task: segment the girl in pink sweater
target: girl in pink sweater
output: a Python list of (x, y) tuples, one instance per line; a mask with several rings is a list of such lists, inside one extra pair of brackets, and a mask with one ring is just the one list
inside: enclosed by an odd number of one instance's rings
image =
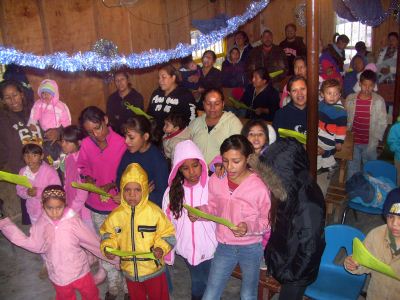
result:
[(209, 190), (208, 205), (199, 207), (204, 211), (229, 220), (237, 226), (233, 230), (223, 225), (217, 224), (216, 229), (216, 236), (218, 244), (212, 263), (207, 285), (203, 300), (219, 299), (232, 272), (238, 263), (242, 273), (241, 299), (256, 299), (260, 264), (263, 253), (262, 241), (264, 233), (269, 229), (270, 192), (261, 179), (247, 165), (248, 158), (254, 151), (250, 142), (243, 135), (232, 135), (223, 142), (220, 148), (223, 164), (228, 175), (220, 178), (213, 174), (209, 181)]
[[(61, 186), (57, 185), (50, 185), (43, 190), (42, 197), (42, 203), (45, 213), (41, 215), (37, 222), (31, 227), (29, 236), (27, 236), (8, 218), (4, 218), (0, 219), (0, 229), (10, 242), (29, 251), (41, 254), (45, 262), (49, 275), (49, 277), (55, 288), (57, 300), (71, 300), (76, 299), (75, 290), (79, 291), (83, 300), (99, 300), (99, 292), (96, 286), (95, 280), (90, 272), (90, 266), (86, 255), (83, 248), (88, 250), (100, 258), (105, 259), (100, 251), (100, 243), (99, 239), (92, 230), (87, 227), (76, 214), (73, 210), (66, 208), (66, 197), (65, 192)], [(119, 261), (111, 261), (115, 264)]]
[(28, 188), (18, 185), (17, 184), (16, 189), (18, 196), (26, 200), (27, 211), (32, 224), (36, 223), (42, 213), (42, 207), (40, 198), (43, 190), (48, 184), (60, 184), (60, 180), (56, 171), (51, 167), (47, 163), (43, 162), (43, 150), (40, 145), (31, 143), (25, 145), (22, 150), (22, 153), (26, 166), (20, 170), (19, 174), (27, 177), (32, 184), (32, 188)]

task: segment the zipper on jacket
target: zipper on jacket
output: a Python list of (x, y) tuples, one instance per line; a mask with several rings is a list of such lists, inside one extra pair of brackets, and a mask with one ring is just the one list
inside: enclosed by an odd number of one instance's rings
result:
[[(135, 207), (132, 207), (131, 222), (131, 231), (132, 247), (132, 251), (136, 251), (135, 246), (134, 228), (134, 221)], [(134, 269), (134, 275), (135, 281), (138, 281), (138, 270), (137, 265), (136, 256), (133, 257)]]

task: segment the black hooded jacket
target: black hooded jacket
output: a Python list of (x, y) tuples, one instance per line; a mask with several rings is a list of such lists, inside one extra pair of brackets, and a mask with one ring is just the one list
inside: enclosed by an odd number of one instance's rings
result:
[(274, 197), (279, 200), (276, 209), (276, 220), (272, 228), (272, 233), (265, 251), (265, 257), (267, 265), (273, 276), (282, 284), (292, 284), (300, 286), (306, 286), (310, 284), (316, 279), (321, 259), (325, 246), (324, 232), (325, 218), (325, 202), (321, 190), (309, 173), (309, 165), (306, 153), (302, 145), (293, 139), (280, 139), (267, 148), (259, 158), (250, 160), (251, 165), (264, 179), (265, 183), (269, 186)]

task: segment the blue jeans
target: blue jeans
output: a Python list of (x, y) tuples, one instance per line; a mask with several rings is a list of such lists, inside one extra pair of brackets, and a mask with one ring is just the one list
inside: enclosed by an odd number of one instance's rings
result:
[(190, 272), (191, 280), (191, 292), (192, 298), (196, 298), (201, 299), (203, 295), (206, 288), (212, 260), (207, 260), (195, 266), (191, 265), (185, 260), (187, 266)]
[(220, 298), (229, 279), (236, 265), (239, 264), (242, 274), (241, 295), (241, 300), (253, 300), (257, 299), (260, 263), (263, 253), (263, 249), (261, 243), (246, 245), (229, 245), (218, 243), (218, 246), (211, 264), (211, 268), (205, 293), (202, 300), (216, 300)]
[(364, 144), (354, 144), (353, 159), (354, 160), (349, 161), (348, 164), (347, 170), (347, 174), (346, 178), (348, 179), (352, 177), (356, 172), (362, 171), (362, 168), (364, 164), (368, 161), (377, 159), (377, 155), (376, 148), (370, 149), (368, 149), (368, 145)]

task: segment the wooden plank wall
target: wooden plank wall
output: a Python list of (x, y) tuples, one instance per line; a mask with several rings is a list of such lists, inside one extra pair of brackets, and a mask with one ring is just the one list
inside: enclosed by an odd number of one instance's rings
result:
[[(102, 38), (111, 40), (118, 45), (120, 53), (142, 52), (152, 48), (169, 49), (179, 43), (190, 43), (191, 19), (211, 19), (221, 12), (231, 16), (243, 13), (250, 0), (217, 0), (213, 3), (209, 0), (139, 0), (136, 4), (129, 6), (108, 8), (99, 0), (67, 0), (63, 1), (45, 0), (0, 0), (0, 44), (39, 54), (45, 54), (57, 51), (66, 51), (70, 53), (89, 50), (98, 39)], [(115, 90), (113, 83), (107, 82), (98, 74), (86, 72), (72, 73), (65, 73), (52, 70), (41, 70), (27, 69), (28, 76), (35, 91), (43, 78), (52, 78), (59, 83), (61, 99), (67, 103), (75, 121), (84, 107), (94, 105), (104, 108), (108, 95)], [(273, 0), (265, 10), (241, 28), (247, 32), (252, 42), (258, 40), (262, 31), (268, 27), (273, 31), (275, 44), (284, 39), (284, 25), (295, 21), (295, 8), (304, 0)], [(131, 84), (143, 94), (147, 103), (151, 93), (157, 86), (157, 68), (132, 71)], [(321, 0), (321, 40), (324, 46), (330, 42), (334, 31), (334, 15), (332, 11), (332, 0)], [(374, 30), (374, 51), (384, 45), (388, 31), (398, 31), (398, 26), (392, 18)], [(298, 26), (298, 35), (305, 37), (305, 28)], [(119, 2), (114, 0), (104, 0), (109, 6)], [(233, 43), (233, 38), (228, 37), (228, 47)], [(391, 0), (383, 0), (387, 6)]]

